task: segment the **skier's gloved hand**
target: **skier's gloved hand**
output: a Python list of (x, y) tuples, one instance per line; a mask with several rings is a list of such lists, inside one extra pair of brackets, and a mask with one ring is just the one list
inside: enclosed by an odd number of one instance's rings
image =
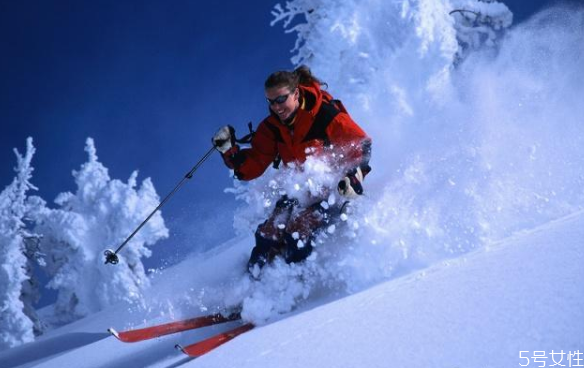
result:
[(357, 167), (357, 168), (350, 171), (347, 174), (338, 184), (338, 192), (343, 196), (350, 199), (356, 198), (359, 195), (363, 195), (363, 188), (362, 184), (363, 178), (363, 174), (361, 168)]
[(276, 208), (281, 209), (283, 209), (292, 210), (294, 207), (299, 205), (299, 201), (295, 198), (290, 198), (286, 195), (283, 195), (276, 203)]
[(233, 147), (235, 144), (235, 130), (232, 126), (228, 125), (218, 130), (213, 137), (212, 140), (213, 145), (223, 154)]

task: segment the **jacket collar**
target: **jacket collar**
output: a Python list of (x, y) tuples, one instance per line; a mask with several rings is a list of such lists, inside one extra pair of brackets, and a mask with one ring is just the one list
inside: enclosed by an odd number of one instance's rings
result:
[[(292, 122), (295, 123), (298, 117), (299, 112), (302, 110), (314, 117), (318, 112), (322, 104), (323, 94), (319, 84), (315, 83), (312, 83), (308, 85), (299, 85), (300, 95), (302, 100), (301, 105), (298, 109), (294, 114), (295, 115)], [(274, 112), (268, 107), (270, 114), (279, 124), (287, 126), (287, 124), (284, 124)]]

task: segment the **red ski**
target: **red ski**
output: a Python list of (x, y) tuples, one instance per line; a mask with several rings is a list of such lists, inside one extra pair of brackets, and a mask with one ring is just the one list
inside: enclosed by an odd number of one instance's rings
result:
[(254, 324), (248, 323), (228, 331), (218, 334), (206, 339), (201, 341), (184, 347), (178, 344), (174, 347), (182, 351), (182, 352), (191, 357), (199, 357), (207, 353), (223, 344), (248, 331), (254, 328)]
[(107, 329), (111, 334), (121, 341), (126, 342), (136, 342), (154, 338), (187, 330), (195, 329), (222, 323), (241, 319), (241, 315), (237, 312), (225, 317), (219, 313), (215, 314), (188, 319), (144, 328), (119, 332), (112, 328)]

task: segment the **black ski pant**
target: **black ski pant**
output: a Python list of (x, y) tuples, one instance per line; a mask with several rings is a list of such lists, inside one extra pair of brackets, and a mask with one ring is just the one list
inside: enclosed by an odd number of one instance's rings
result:
[(314, 237), (316, 233), (327, 225), (331, 219), (330, 208), (323, 208), (320, 201), (306, 208), (298, 208), (298, 201), (284, 196), (276, 203), (275, 208), (269, 218), (256, 229), (255, 236), (256, 244), (252, 251), (248, 264), (248, 270), (252, 271), (256, 264), (261, 268), (267, 263), (271, 262), (276, 256), (281, 255), (288, 264), (303, 261), (312, 253)]

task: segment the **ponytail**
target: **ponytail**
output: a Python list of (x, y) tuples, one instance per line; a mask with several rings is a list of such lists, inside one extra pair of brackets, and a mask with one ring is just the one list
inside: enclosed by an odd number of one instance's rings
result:
[(300, 85), (309, 85), (315, 83), (321, 86), (327, 86), (328, 85), (315, 77), (307, 66), (301, 65), (292, 72), (286, 71), (278, 71), (271, 74), (266, 80), (264, 85), (266, 89), (277, 87), (287, 87), (291, 91), (295, 90)]
[(298, 83), (301, 85), (309, 85), (313, 83), (315, 83), (321, 86), (323, 85), (326, 86), (328, 85), (313, 75), (310, 69), (306, 65), (302, 65), (295, 69), (294, 73), (298, 78)]

